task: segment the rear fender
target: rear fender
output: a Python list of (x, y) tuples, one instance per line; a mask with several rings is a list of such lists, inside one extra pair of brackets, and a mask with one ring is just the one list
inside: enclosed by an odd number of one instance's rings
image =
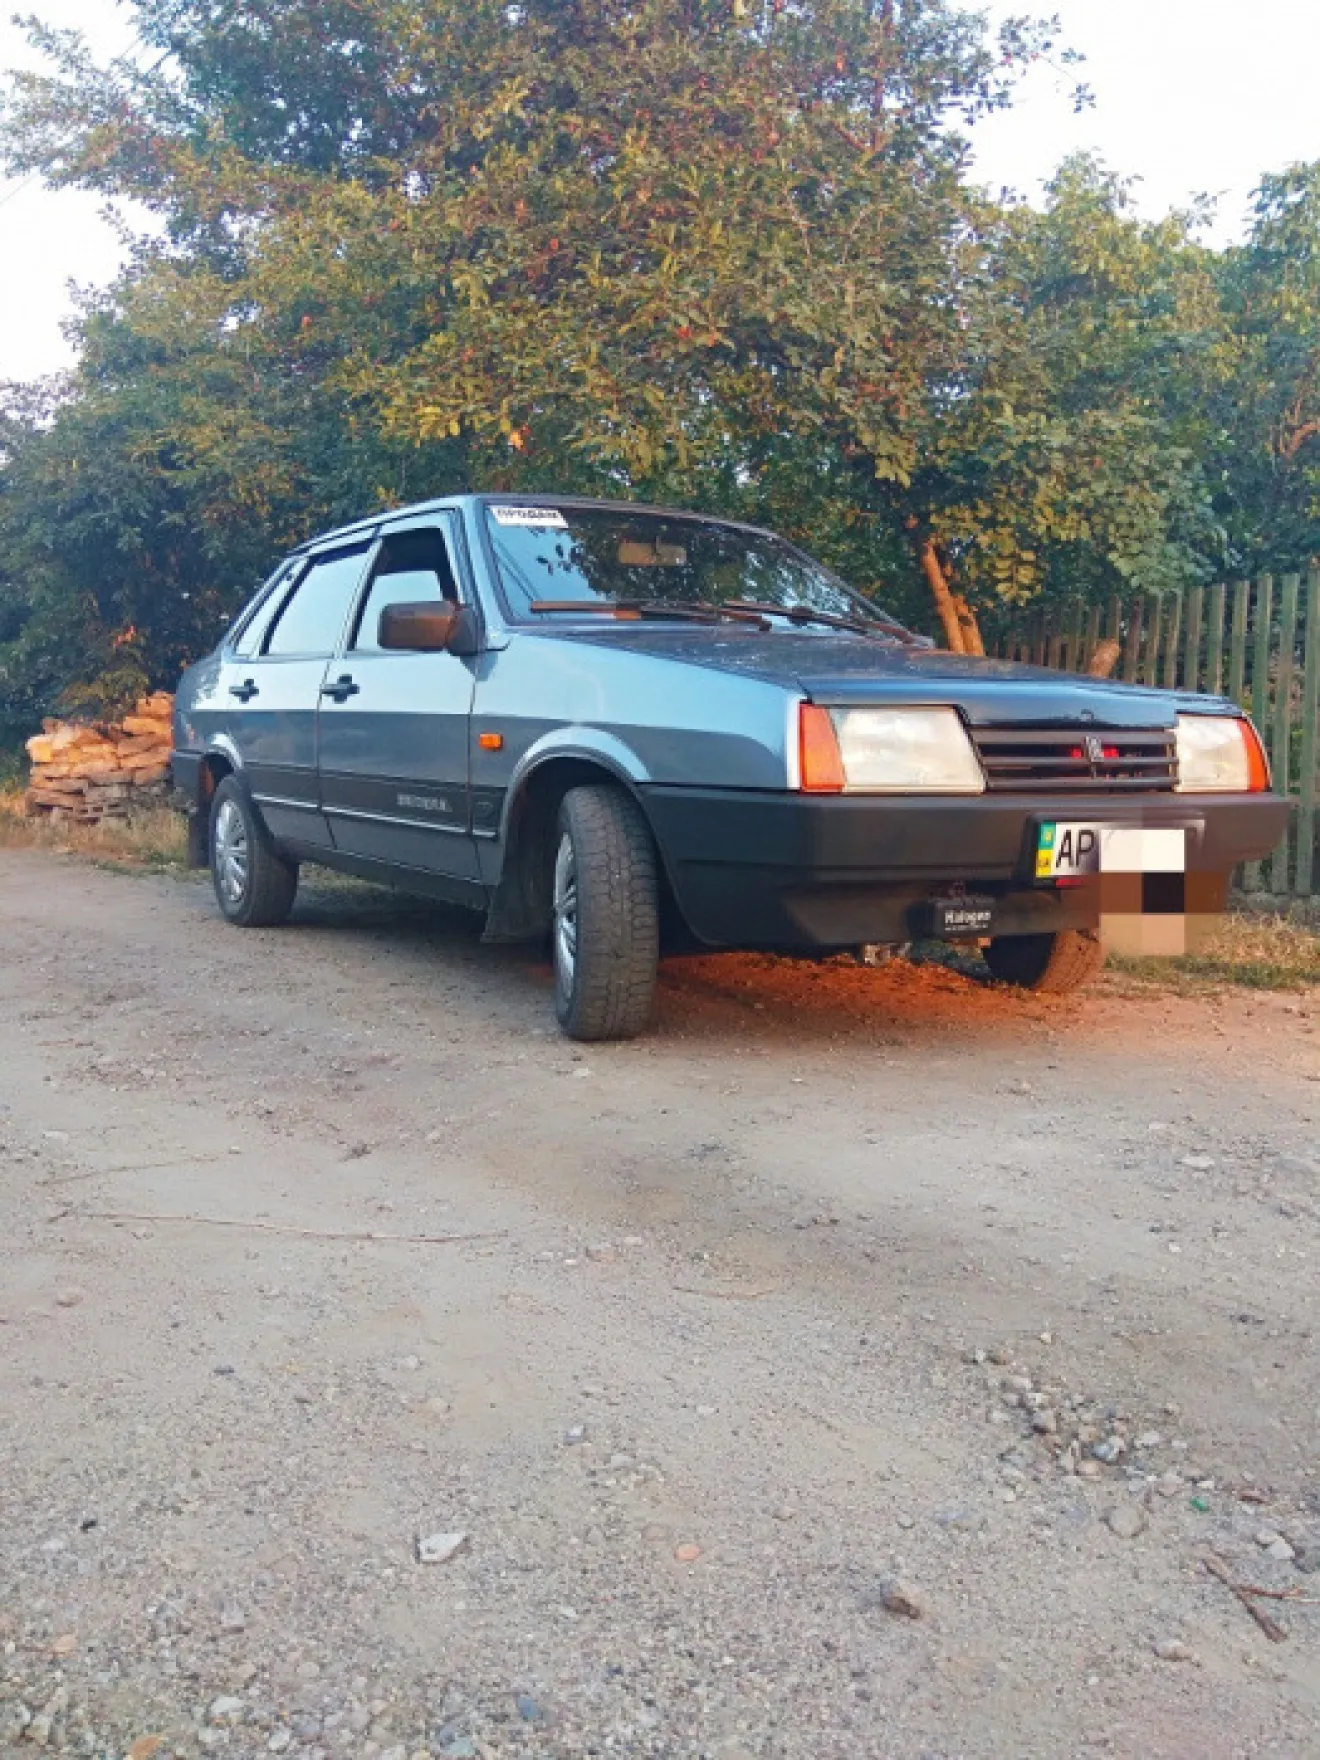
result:
[[(235, 775), (246, 789), (241, 759), (237, 747), (224, 735), (216, 738), (209, 750), (195, 755), (185, 752), (177, 753), (175, 761), (176, 799), (188, 816), (187, 841), (187, 861), (189, 867), (203, 869), (209, 865), (211, 800), (220, 780), (226, 775)], [(196, 763), (195, 773), (185, 782), (179, 774), (190, 757)]]

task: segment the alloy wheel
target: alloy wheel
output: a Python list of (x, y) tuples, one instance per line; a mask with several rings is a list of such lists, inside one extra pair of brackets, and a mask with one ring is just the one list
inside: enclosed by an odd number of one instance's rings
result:
[(561, 840), (555, 862), (553, 899), (555, 964), (560, 982), (565, 993), (571, 992), (576, 970), (578, 942), (578, 889), (575, 857), (571, 838), (566, 833)]
[(217, 877), (225, 899), (234, 906), (242, 902), (247, 890), (249, 875), (249, 850), (247, 828), (240, 810), (232, 800), (224, 800), (216, 819), (214, 838), (214, 853)]

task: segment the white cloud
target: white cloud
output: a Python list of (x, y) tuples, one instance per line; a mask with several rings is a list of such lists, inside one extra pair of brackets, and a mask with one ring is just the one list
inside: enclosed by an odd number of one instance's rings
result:
[[(1074, 151), (1095, 151), (1117, 172), (1140, 179), (1136, 192), (1140, 211), (1153, 216), (1184, 205), (1201, 193), (1219, 198), (1218, 240), (1240, 238), (1259, 177), (1298, 160), (1320, 158), (1320, 110), (1315, 101), (1315, 73), (1320, 61), (1320, 4), (1311, 0), (1134, 0), (1044, 0), (1038, 10), (1061, 15), (1065, 40), (1087, 57), (1078, 71), (1038, 67), (1029, 75), (1013, 111), (990, 118), (977, 131), (977, 173), (993, 186), (1008, 185), (1033, 199), (1059, 159)], [(1095, 107), (1074, 116), (1068, 94), (1076, 77), (1094, 88)], [(995, 0), (986, 8), (994, 19), (1029, 9), (1024, 0)]]
[[(118, 232), (102, 214), (103, 200), (81, 191), (49, 192), (37, 179), (20, 183), (0, 181), (0, 380), (29, 378), (60, 370), (68, 364), (71, 353), (60, 327), (73, 313), (70, 283), (101, 286), (114, 278), (124, 258)], [(133, 41), (128, 9), (112, 0), (35, 0), (33, 8), (48, 25), (83, 31), (99, 56), (108, 57), (124, 52)], [(0, 68), (39, 67), (43, 64), (29, 49), (24, 35), (6, 14), (0, 17)]]

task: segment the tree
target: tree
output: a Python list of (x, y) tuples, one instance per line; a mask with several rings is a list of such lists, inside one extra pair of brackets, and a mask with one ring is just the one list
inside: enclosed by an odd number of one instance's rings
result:
[[(188, 0), (133, 0), (145, 53), (98, 69), (73, 37), (44, 35), (52, 72), (12, 79), (0, 129), (8, 166), (150, 205), (164, 232), (84, 318), (81, 364), (60, 397), (10, 429), (8, 462), (0, 461), (0, 568), (30, 644), (66, 619), (73, 677), (113, 661), (129, 628), (154, 683), (198, 647), (290, 539), (374, 506), (469, 487), (638, 494), (773, 523), (914, 621), (935, 620), (954, 649), (978, 648), (977, 608), (1034, 596), (1180, 584), (1222, 568), (1266, 502), (1256, 481), (1287, 410), (1251, 398), (1252, 375), (1278, 369), (1294, 389), (1295, 485), (1310, 481), (1308, 314), (1315, 313), (1313, 191), (1290, 183), (1266, 197), (1254, 245), (1224, 260), (1198, 245), (1192, 220), (1138, 223), (1114, 180), (1086, 162), (1064, 167), (1043, 211), (991, 201), (969, 183), (963, 131), (1053, 39), (1050, 28), (1017, 20), (992, 40), (978, 15), (951, 0), (395, 0), (251, 0), (239, 10)], [(1302, 530), (1307, 491), (1288, 489)], [(56, 536), (87, 530), (85, 550)]]
[(1218, 266), (1219, 282), (1232, 336), (1231, 360), (1217, 387), (1206, 452), (1220, 510), (1228, 533), (1232, 566), (1242, 574), (1302, 568), (1320, 552), (1320, 160), (1265, 178), (1258, 192), (1253, 227), (1245, 246), (1227, 251)]
[[(183, 0), (141, 0), (142, 40), (163, 62), (96, 69), (74, 38), (44, 36), (55, 73), (15, 80), (3, 130), (10, 165), (148, 203), (166, 219), (166, 235), (88, 323), (88, 358), (39, 456), (108, 421), (101, 438), (156, 471), (155, 489), (198, 509), (221, 557), (234, 516), (270, 541), (293, 506), (312, 519), (357, 481), (358, 503), (396, 496), (407, 456), (416, 493), (479, 482), (628, 490), (765, 513), (875, 583), (891, 568), (901, 534), (874, 485), (905, 482), (915, 462), (914, 425), (932, 384), (948, 376), (959, 345), (955, 282), (965, 194), (952, 116), (1003, 101), (1013, 67), (1045, 45), (1045, 32), (1017, 23), (992, 45), (975, 15), (940, 0), (831, 0), (750, 8), (737, 0), (538, 0), (529, 6), (368, 4), (329, 10), (271, 0), (233, 16)], [(143, 608), (157, 665), (178, 648)]]
[[(1224, 541), (1204, 471), (1204, 400), (1227, 340), (1210, 253), (1195, 243), (1189, 220), (1175, 216), (1151, 225), (1129, 215), (1123, 186), (1092, 161), (1081, 158), (1061, 168), (1040, 211), (1021, 205), (987, 209), (961, 290), (965, 353), (959, 373), (927, 404), (908, 516), (924, 540), (927, 572), (961, 582), (981, 605), (1059, 592), (1098, 599), (1123, 587), (1170, 588), (1205, 578), (1222, 555)], [(976, 652), (976, 629), (963, 610), (959, 635)]]

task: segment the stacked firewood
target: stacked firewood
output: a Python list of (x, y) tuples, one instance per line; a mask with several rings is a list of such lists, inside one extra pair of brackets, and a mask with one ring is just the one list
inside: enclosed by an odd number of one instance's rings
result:
[(29, 813), (82, 823), (95, 822), (107, 817), (127, 817), (133, 809), (165, 795), (172, 742), (172, 696), (162, 691), (139, 700), (132, 712), (116, 723), (82, 723), (45, 720), (42, 733), (26, 742), (32, 770), (26, 800)]

